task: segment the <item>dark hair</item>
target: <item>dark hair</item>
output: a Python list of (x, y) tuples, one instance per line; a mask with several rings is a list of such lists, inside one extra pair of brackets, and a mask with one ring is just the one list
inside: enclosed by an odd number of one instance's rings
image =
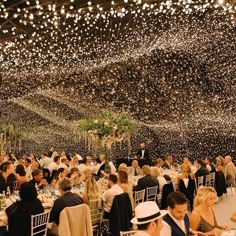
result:
[(8, 168), (12, 163), (8, 161), (3, 163), (2, 162), (1, 168), (3, 172), (6, 172)]
[(32, 171), (32, 177), (34, 177), (40, 174), (42, 171), (41, 169), (36, 169)]
[(31, 159), (27, 158), (26, 157), (25, 161), (30, 164), (31, 163)]
[(113, 174), (110, 174), (109, 177), (109, 179), (112, 183), (117, 184), (118, 180), (117, 176)]
[(122, 183), (126, 183), (127, 185), (128, 181), (128, 176), (127, 172), (119, 170), (118, 172), (119, 182)]
[(22, 184), (21, 185), (19, 190), (19, 194), (22, 201), (31, 201), (37, 198), (37, 191), (34, 185), (30, 182), (26, 182)]
[(65, 169), (62, 167), (58, 169), (53, 177), (53, 179), (54, 179), (58, 180), (59, 178), (60, 173), (64, 172)]
[(60, 156), (55, 156), (54, 158), (54, 162), (57, 162), (60, 158)]
[(203, 160), (199, 159), (198, 159), (195, 161), (203, 167), (204, 165), (205, 167), (205, 164)]
[(187, 203), (188, 200), (184, 194), (180, 192), (173, 192), (169, 194), (167, 198), (167, 205), (173, 209), (175, 206), (176, 205), (182, 205), (186, 203)]
[(24, 166), (22, 164), (18, 164), (16, 167), (16, 171), (15, 172), (21, 176), (25, 176), (26, 174), (26, 172)]

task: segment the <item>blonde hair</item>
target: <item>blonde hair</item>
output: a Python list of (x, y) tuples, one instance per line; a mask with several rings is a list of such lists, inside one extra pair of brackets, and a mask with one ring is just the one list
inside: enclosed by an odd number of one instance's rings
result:
[(159, 169), (156, 167), (151, 167), (151, 175), (154, 177), (159, 177), (160, 175)]
[(188, 171), (186, 172), (191, 173), (191, 169), (189, 165), (185, 163), (184, 162), (181, 166), (181, 171), (183, 172), (184, 171)]
[(127, 166), (125, 163), (121, 163), (119, 166), (119, 171), (125, 171), (126, 172), (128, 167)]
[(204, 186), (200, 186), (197, 191), (194, 201), (194, 208), (203, 203), (204, 203), (211, 193), (217, 194), (216, 193), (216, 192), (214, 188), (212, 187)]
[(99, 191), (97, 184), (94, 178), (93, 177), (92, 175), (91, 177), (87, 178), (85, 184), (84, 194), (87, 196), (88, 196), (89, 200), (92, 200), (97, 199), (101, 197)]

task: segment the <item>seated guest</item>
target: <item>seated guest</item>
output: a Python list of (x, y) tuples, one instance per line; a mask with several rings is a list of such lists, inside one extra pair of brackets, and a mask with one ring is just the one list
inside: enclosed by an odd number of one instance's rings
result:
[(97, 176), (108, 176), (108, 174), (114, 174), (116, 171), (116, 169), (114, 165), (111, 161), (106, 160), (106, 158), (105, 154), (101, 154), (99, 158), (101, 163), (99, 169), (97, 173)]
[(182, 164), (181, 167), (181, 175), (178, 176), (178, 187), (179, 191), (183, 193), (187, 198), (189, 201), (190, 208), (192, 211), (193, 207), (193, 204), (194, 194), (196, 187), (194, 176), (194, 175), (191, 170), (190, 166), (186, 164)]
[(69, 168), (67, 164), (68, 164), (68, 159), (64, 158), (63, 159), (62, 157), (61, 162), (58, 166), (58, 170), (60, 168), (64, 168), (67, 174), (68, 172), (69, 174)]
[(82, 180), (83, 182), (83, 178), (84, 177), (80, 176), (80, 173), (78, 167), (75, 167), (71, 168), (69, 173), (68, 173), (67, 177), (70, 178), (70, 179), (72, 183), (72, 185), (77, 185), (81, 184)]
[(128, 168), (126, 164), (125, 163), (121, 163), (119, 166), (118, 171), (123, 171), (127, 172), (128, 170)]
[(72, 186), (72, 185), (71, 181), (67, 178), (64, 178), (60, 180), (58, 184), (59, 186), (59, 190), (61, 194), (61, 196), (55, 200), (51, 211), (50, 214), (49, 222), (54, 222), (53, 226), (52, 227), (49, 231), (52, 235), (58, 235), (58, 231), (59, 219), (61, 211), (66, 207), (70, 207), (82, 204), (83, 202), (83, 200), (78, 194), (74, 193), (71, 192)]
[(23, 165), (20, 164), (16, 166), (16, 170), (15, 170), (17, 177), (18, 182), (17, 189), (18, 191), (19, 189), (22, 183), (23, 184), (25, 182), (27, 182), (26, 173), (25, 169)]
[[(158, 180), (155, 177), (151, 176), (151, 169), (148, 165), (144, 165), (142, 168), (142, 173), (143, 177), (138, 180), (137, 186), (135, 186), (133, 187), (133, 191), (138, 191), (148, 188), (146, 187), (150, 187), (159, 186)], [(159, 193), (159, 190), (158, 191)]]
[(59, 188), (58, 183), (60, 180), (67, 176), (67, 174), (64, 168), (59, 168), (55, 174), (52, 180), (51, 185), (56, 188), (58, 189)]
[(162, 221), (162, 217), (168, 212), (166, 211), (160, 211), (159, 208), (155, 202), (151, 201), (147, 201), (147, 202), (140, 203), (135, 209), (135, 217), (130, 222), (136, 225), (137, 225), (138, 230), (135, 235), (136, 236), (160, 236), (160, 230), (161, 230), (163, 226)]
[(48, 157), (47, 156), (45, 153), (41, 153), (41, 158), (39, 162), (41, 168), (48, 168), (48, 166), (52, 161), (52, 159)]
[(205, 176), (210, 174), (209, 170), (207, 169), (203, 160), (198, 159), (198, 160), (195, 161), (195, 166), (197, 170), (195, 173), (195, 178), (197, 179), (198, 177)]
[(225, 161), (223, 157), (222, 156), (218, 156), (217, 158), (216, 156), (216, 171), (223, 171), (224, 173), (225, 169)]
[(17, 236), (15, 235), (30, 236), (31, 234), (31, 215), (34, 215), (39, 214), (44, 212), (44, 209), (41, 202), (37, 197), (37, 192), (35, 187), (32, 183), (28, 182), (24, 182), (20, 187), (19, 193), (21, 201), (17, 201), (12, 204), (7, 208), (6, 209), (6, 213), (8, 217), (8, 231), (7, 236)]
[(226, 156), (225, 159), (225, 173), (226, 181), (227, 185), (230, 185), (234, 183), (235, 181), (236, 168), (232, 161), (232, 160), (231, 156)]
[(128, 168), (128, 175), (135, 176), (141, 175), (142, 173), (142, 171), (140, 167), (139, 168), (139, 164), (137, 160), (133, 160), (131, 165), (132, 166)]
[(109, 219), (109, 215), (112, 205), (113, 201), (115, 196), (120, 194), (124, 192), (122, 188), (118, 185), (118, 177), (115, 175), (110, 173), (108, 181), (108, 187), (110, 188), (103, 193), (102, 198), (104, 202), (104, 217), (105, 219)]
[(190, 225), (193, 230), (197, 230), (205, 233), (208, 235), (217, 235), (217, 236), (222, 234), (224, 230), (228, 230), (228, 227), (224, 225), (221, 226), (217, 223), (213, 208), (214, 204), (215, 204), (217, 195), (216, 196), (216, 191), (211, 187), (204, 186), (200, 186), (198, 189), (197, 193), (194, 200), (194, 208), (191, 215), (190, 220)]
[(99, 199), (101, 198), (101, 194), (100, 194), (98, 186), (94, 177), (92, 176), (88, 177), (85, 181), (85, 186), (83, 195), (83, 199), (87, 199), (87, 203), (90, 200), (94, 200)]
[(58, 170), (58, 167), (60, 163), (60, 156), (55, 156), (54, 159), (55, 160), (51, 162), (48, 166), (48, 168), (50, 172), (50, 175), (53, 179), (54, 175), (53, 177), (52, 175), (56, 170)]
[(166, 158), (164, 163), (163, 164), (162, 168), (165, 169), (171, 169), (172, 163), (173, 163), (173, 159), (171, 155), (168, 155)]
[(158, 168), (159, 172), (162, 173), (163, 171), (162, 167), (163, 165), (163, 160), (161, 158), (157, 158), (153, 163), (153, 166), (157, 168)]
[(134, 203), (132, 187), (132, 182), (129, 182), (128, 179), (128, 175), (126, 171), (119, 170), (118, 173), (118, 185), (125, 191), (123, 192), (127, 192), (129, 196), (132, 208), (133, 210), (134, 208), (133, 202)]
[(168, 214), (166, 214), (163, 218), (163, 228), (161, 229), (160, 236), (172, 236), (170, 235), (179, 236), (186, 236), (190, 234), (195, 235), (197, 236), (199, 232), (190, 229), (190, 227), (189, 218), (187, 214), (187, 207), (188, 209), (187, 203), (188, 201), (184, 194), (183, 194), (179, 192), (173, 192), (168, 195), (167, 201), (168, 209)]
[(151, 175), (156, 178), (157, 178), (159, 185), (159, 193), (157, 195), (158, 202), (162, 201), (161, 200), (163, 187), (166, 183), (167, 185), (167, 183), (166, 179), (162, 176), (160, 174), (158, 167), (152, 167), (151, 170)]
[(39, 189), (43, 188), (49, 184), (47, 183), (46, 179), (43, 179), (43, 173), (41, 169), (35, 169), (34, 171), (33, 169), (32, 176), (32, 180), (30, 180), (31, 183), (36, 186), (37, 184), (37, 188), (41, 188)]
[(210, 157), (206, 157), (204, 161), (208, 170), (211, 172), (209, 173), (213, 173), (216, 172), (216, 169), (213, 163), (213, 159)]
[(17, 179), (16, 178), (14, 170), (14, 165), (10, 162), (4, 162), (1, 166), (2, 173), (1, 171), (0, 176), (0, 192), (1, 194), (4, 190), (6, 192), (7, 190), (8, 185), (10, 188), (11, 193), (13, 193), (14, 183)]

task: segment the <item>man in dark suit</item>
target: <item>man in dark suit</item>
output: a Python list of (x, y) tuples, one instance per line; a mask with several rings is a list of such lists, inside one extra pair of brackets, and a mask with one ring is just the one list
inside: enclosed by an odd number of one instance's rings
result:
[[(138, 185), (133, 187), (133, 191), (138, 191), (148, 188), (146, 187), (150, 187), (159, 186), (158, 180), (155, 177), (151, 176), (151, 169), (148, 165), (144, 165), (142, 168), (142, 171), (143, 177), (138, 180)], [(158, 191), (159, 193), (159, 190)]]
[(140, 150), (139, 148), (136, 154), (137, 157), (143, 159), (141, 158), (146, 159), (147, 163), (145, 163), (149, 165), (151, 164), (150, 162), (150, 158), (149, 151), (150, 150), (146, 149), (145, 143), (143, 141), (140, 145)]
[(202, 176), (204, 176), (210, 174), (209, 170), (207, 169), (203, 160), (198, 159), (198, 160), (195, 161), (195, 165), (197, 169), (196, 173), (195, 171), (195, 176), (196, 178)]
[(55, 200), (51, 211), (50, 214), (49, 222), (54, 222), (54, 223), (50, 231), (51, 234), (54, 235), (58, 235), (58, 231), (59, 219), (61, 211), (66, 207), (70, 207), (82, 204), (83, 202), (83, 200), (78, 194), (74, 193), (71, 192), (72, 186), (70, 179), (66, 178), (64, 178), (60, 180), (58, 184), (59, 186), (59, 190), (61, 194), (61, 196)]
[(162, 168), (166, 169), (170, 169), (173, 162), (173, 159), (171, 155), (168, 155), (166, 158), (165, 162), (163, 164)]

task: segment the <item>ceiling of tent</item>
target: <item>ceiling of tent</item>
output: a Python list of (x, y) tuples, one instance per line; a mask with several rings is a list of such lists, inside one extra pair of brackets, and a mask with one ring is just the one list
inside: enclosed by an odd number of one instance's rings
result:
[(164, 130), (175, 132), (190, 131), (196, 133), (210, 129), (228, 135), (235, 135), (236, 56), (236, 0), (168, 0), (164, 1), (144, 0), (90, 0), (53, 0), (3, 0), (0, 7), (0, 120), (8, 120), (23, 128), (28, 138), (34, 140), (38, 144), (52, 140), (65, 140), (69, 142), (73, 121), (103, 109), (130, 112), (137, 123), (159, 134)]

